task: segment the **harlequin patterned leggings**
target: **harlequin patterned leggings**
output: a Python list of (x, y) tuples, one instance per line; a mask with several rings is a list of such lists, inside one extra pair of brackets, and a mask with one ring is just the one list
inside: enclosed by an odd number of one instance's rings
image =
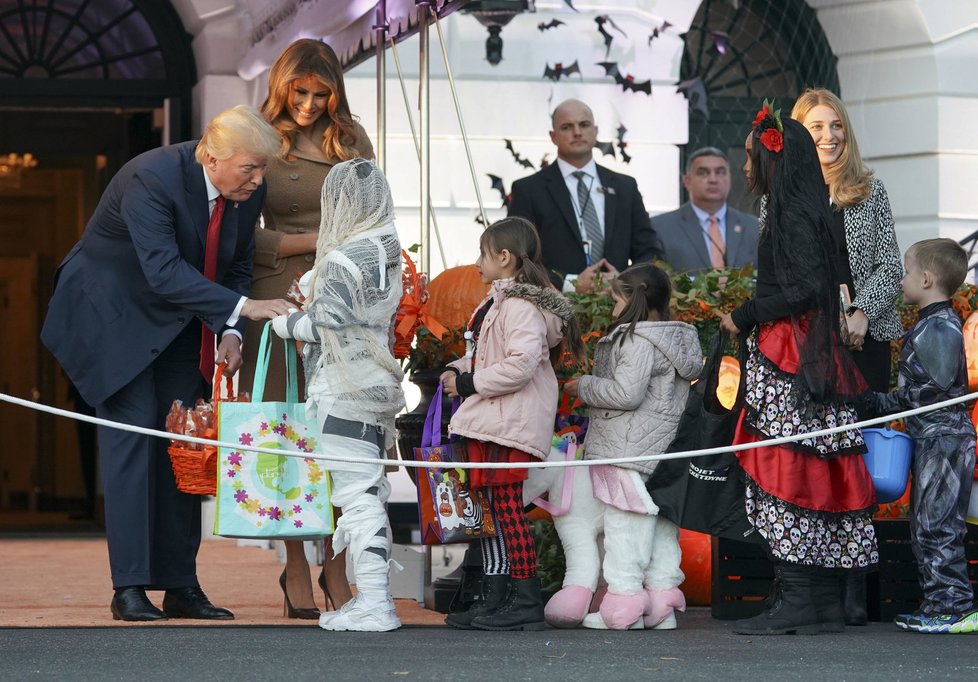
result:
[(513, 579), (533, 578), (536, 574), (536, 555), (533, 537), (525, 513), (523, 503), (523, 481), (514, 483), (490, 486), (486, 488), (490, 495), (491, 506), (497, 522), (497, 533), (495, 537), (482, 539), (481, 546), (485, 573), (498, 575), (509, 573)]

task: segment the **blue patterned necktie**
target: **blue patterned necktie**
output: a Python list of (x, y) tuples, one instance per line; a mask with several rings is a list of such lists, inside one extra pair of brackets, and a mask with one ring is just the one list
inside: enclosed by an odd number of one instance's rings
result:
[(589, 244), (588, 255), (590, 264), (598, 261), (603, 256), (603, 234), (594, 204), (590, 199), (590, 192), (588, 184), (584, 180), (586, 173), (580, 170), (572, 173), (577, 179), (578, 183), (577, 187), (578, 203), (582, 210), (580, 218), (584, 226)]

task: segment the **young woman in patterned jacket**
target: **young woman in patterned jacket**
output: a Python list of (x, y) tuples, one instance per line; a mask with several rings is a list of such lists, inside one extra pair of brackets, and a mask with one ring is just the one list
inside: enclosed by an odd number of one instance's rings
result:
[[(806, 127), (815, 141), (824, 179), (828, 187), (836, 227), (842, 226), (845, 236), (845, 251), (837, 258), (840, 282), (848, 285), (852, 298), (846, 320), (854, 362), (873, 391), (884, 392), (890, 391), (891, 365), (890, 341), (901, 337), (905, 333), (896, 308), (903, 270), (887, 193), (882, 183), (863, 163), (845, 106), (835, 94), (822, 88), (807, 89), (795, 103), (790, 116)], [(847, 582), (845, 589), (846, 624), (865, 625), (867, 621), (865, 578), (853, 574)]]

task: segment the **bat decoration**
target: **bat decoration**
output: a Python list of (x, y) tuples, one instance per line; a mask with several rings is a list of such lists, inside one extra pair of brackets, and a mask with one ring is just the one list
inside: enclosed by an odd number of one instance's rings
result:
[(550, 29), (555, 28), (561, 25), (567, 25), (562, 21), (555, 19), (549, 22), (545, 23), (538, 23), (538, 29), (540, 32), (544, 32)]
[(616, 131), (617, 148), (621, 156), (622, 162), (626, 164), (630, 163), (632, 157), (626, 153), (627, 142), (624, 141), (624, 136), (628, 129), (620, 123)]
[(523, 167), (534, 169), (534, 165), (528, 159), (524, 158), (521, 154), (517, 153), (513, 147), (511, 140), (503, 138), (506, 148), (511, 154), (516, 162)]
[(541, 158), (540, 165), (541, 169), (546, 168), (549, 164), (550, 163), (549, 158), (549, 153), (545, 153), (543, 157)]
[(502, 198), (502, 208), (508, 207), (511, 197), (506, 191), (502, 178), (492, 174), (487, 174), (491, 181), (491, 185), (492, 189), (499, 191)]
[(635, 81), (632, 75), (623, 76), (620, 71), (617, 62), (602, 62), (597, 64), (605, 69), (606, 75), (613, 77), (616, 83), (621, 86), (623, 91), (642, 92), (651, 96), (651, 81), (647, 80), (639, 82)]
[(577, 59), (575, 62), (565, 67), (562, 63), (556, 63), (552, 69), (547, 63), (543, 76), (553, 81), (558, 81), (561, 76), (568, 76), (575, 73), (582, 76)]
[(702, 114), (704, 118), (709, 119), (709, 112), (706, 88), (702, 78), (697, 77), (692, 79), (681, 81), (677, 86), (677, 92), (683, 94), (688, 101), (689, 110), (698, 112)]
[(708, 35), (709, 40), (712, 42), (711, 50), (720, 55), (725, 55), (729, 48), (730, 42), (730, 38), (727, 33), (719, 31), (711, 31)]
[(652, 41), (660, 36), (660, 34), (664, 33), (668, 28), (672, 26), (671, 22), (664, 20), (661, 26), (653, 27), (652, 32), (648, 39), (648, 44), (651, 45)]
[(475, 218), (474, 217), (474, 222), (475, 222), (480, 225), (484, 228), (488, 226), (483, 217), (480, 212), (480, 214), (477, 214)]
[(616, 158), (614, 143), (612, 142), (606, 142), (596, 141), (594, 147), (600, 151), (601, 151), (603, 155), (610, 155), (614, 158)]
[(579, 13), (579, 9), (578, 11), (574, 6), (573, 7), (572, 0), (564, 0), (564, 2), (568, 7), (574, 11)]
[(627, 38), (627, 34), (615, 24), (609, 15), (600, 15), (595, 18), (598, 32), (603, 36), (606, 52), (606, 59), (610, 53), (610, 48), (614, 38), (605, 28), (604, 24), (610, 24), (612, 28), (616, 30)]

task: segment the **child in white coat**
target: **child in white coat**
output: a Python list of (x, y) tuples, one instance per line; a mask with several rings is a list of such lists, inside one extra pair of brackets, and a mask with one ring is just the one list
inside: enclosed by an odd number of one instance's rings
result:
[(602, 570), (609, 587), (597, 613), (586, 615), (583, 626), (598, 629), (654, 628), (675, 629), (674, 609), (685, 610), (685, 601), (678, 587), (685, 577), (679, 567), (681, 557), (677, 525), (657, 516), (658, 510), (644, 486), (656, 462), (614, 464), (615, 458), (661, 454), (674, 438), (687, 397), (691, 380), (699, 374), (703, 360), (696, 329), (689, 324), (668, 320), (672, 285), (666, 273), (652, 264), (632, 266), (612, 281), (613, 322), (595, 350), (594, 374), (570, 380), (565, 389), (589, 405), (589, 427), (584, 446), (584, 459), (609, 460), (608, 464), (589, 467), (594, 498), (604, 510), (604, 557)]

